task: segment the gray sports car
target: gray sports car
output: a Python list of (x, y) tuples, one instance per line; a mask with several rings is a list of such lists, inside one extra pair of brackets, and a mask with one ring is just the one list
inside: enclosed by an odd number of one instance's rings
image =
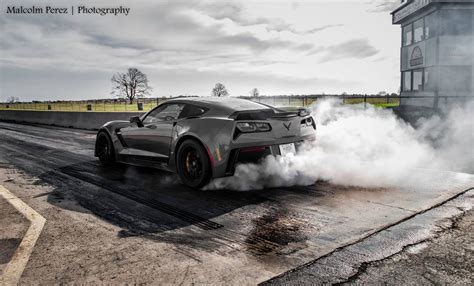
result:
[(166, 101), (150, 111), (138, 117), (131, 117), (129, 121), (112, 121), (105, 124), (98, 131), (95, 148), (95, 155), (103, 165), (110, 165), (117, 162), (158, 168), (177, 173), (180, 177), (183, 183), (193, 188), (200, 188), (207, 184), (210, 179), (233, 175), (237, 163), (256, 162), (268, 155), (284, 155), (288, 153), (295, 153), (305, 140), (315, 140), (316, 125), (306, 108), (288, 109), (277, 108), (248, 100), (235, 98), (180, 98)]

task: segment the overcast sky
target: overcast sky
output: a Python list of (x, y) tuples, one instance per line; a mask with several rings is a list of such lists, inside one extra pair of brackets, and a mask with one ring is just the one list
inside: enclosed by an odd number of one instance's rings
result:
[(270, 0), (222, 1), (193, 0), (179, 1), (67, 1), (68, 5), (84, 5), (90, 7), (115, 7), (122, 6), (131, 8), (129, 16), (69, 15), (22, 15), (6, 14), (7, 6), (42, 7), (49, 5), (64, 7), (64, 1), (40, 0), (2, 0), (0, 56), (0, 101), (5, 101), (7, 97), (16, 96), (22, 100), (79, 99), (106, 98), (110, 97), (112, 75), (129, 67), (137, 67), (148, 75), (153, 90), (152, 97), (186, 94), (207, 96), (216, 82), (222, 82), (233, 96), (247, 95), (254, 86), (263, 94), (369, 93), (382, 91), (397, 92), (399, 87), (399, 67), (400, 27), (391, 24), (390, 12), (400, 1), (297, 1)]

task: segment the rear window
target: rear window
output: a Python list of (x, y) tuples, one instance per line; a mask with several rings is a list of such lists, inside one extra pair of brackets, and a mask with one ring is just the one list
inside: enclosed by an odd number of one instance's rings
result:
[(237, 120), (265, 120), (273, 116), (274, 116), (275, 112), (270, 109), (267, 109), (263, 110), (247, 111), (235, 112), (228, 117)]

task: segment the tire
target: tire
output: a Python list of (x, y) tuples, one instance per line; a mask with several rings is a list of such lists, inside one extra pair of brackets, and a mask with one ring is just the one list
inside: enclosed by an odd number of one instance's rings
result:
[(103, 131), (98, 133), (96, 141), (96, 154), (99, 159), (100, 163), (105, 166), (109, 166), (114, 164), (115, 162), (115, 156), (114, 147), (112, 142), (109, 136), (106, 132)]
[(198, 189), (206, 185), (211, 180), (211, 165), (206, 151), (202, 145), (195, 140), (185, 140), (180, 146), (177, 153), (177, 172), (180, 177), (182, 182), (189, 187), (196, 189)]

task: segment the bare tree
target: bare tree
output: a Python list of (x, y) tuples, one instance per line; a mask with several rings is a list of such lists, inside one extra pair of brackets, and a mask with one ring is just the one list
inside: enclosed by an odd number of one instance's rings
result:
[(130, 68), (124, 73), (118, 73), (114, 75), (111, 79), (113, 86), (111, 93), (117, 96), (128, 98), (131, 105), (134, 99), (146, 96), (151, 92), (152, 88), (148, 85), (148, 81), (147, 76), (136, 68)]
[(225, 86), (221, 83), (216, 83), (215, 87), (212, 90), (212, 96), (220, 97), (227, 96), (229, 94)]
[(259, 96), (259, 92), (257, 88), (253, 88), (249, 93), (251, 94), (249, 95), (253, 97), (257, 97)]
[(19, 102), (19, 98), (14, 96), (10, 96), (12, 97), (7, 98), (7, 103), (12, 103)]

